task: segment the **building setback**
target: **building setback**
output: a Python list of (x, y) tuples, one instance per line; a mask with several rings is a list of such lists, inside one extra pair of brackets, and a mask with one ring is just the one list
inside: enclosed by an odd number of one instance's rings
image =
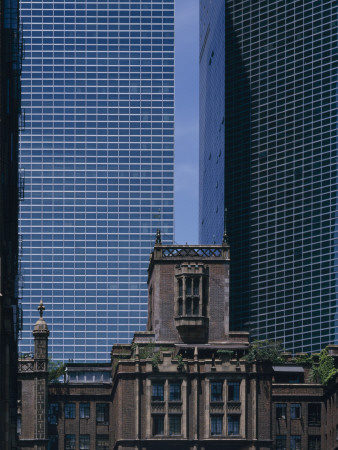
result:
[[(338, 425), (336, 409), (338, 378), (325, 387), (310, 380), (308, 368), (296, 364), (289, 354), (285, 354), (286, 363), (273, 365), (270, 361), (260, 362), (247, 360), (243, 357), (249, 350), (248, 333), (230, 331), (228, 319), (229, 279), (229, 247), (226, 243), (216, 246), (162, 246), (159, 235), (148, 267), (149, 309), (147, 330), (135, 333), (132, 344), (117, 344), (113, 346), (111, 364), (67, 364), (64, 382), (50, 383), (48, 391), (48, 437), (50, 450), (73, 449), (154, 450), (160, 448), (194, 450), (224, 449), (259, 450), (285, 449), (336, 450), (336, 429)], [(27, 380), (39, 376), (36, 372), (37, 356), (20, 360), (21, 400), (21, 448), (34, 450), (33, 441), (30, 446), (26, 434), (31, 431), (35, 415), (31, 390), (27, 389)], [(336, 346), (329, 346), (329, 354), (337, 359), (338, 351)], [(39, 318), (34, 333), (41, 327)]]
[(20, 138), (20, 163), (25, 172), (25, 197), (20, 209), (20, 229), (23, 245), (22, 263), (24, 279), (23, 301), (24, 325), (21, 351), (28, 354), (33, 348), (31, 330), (35, 322), (35, 305), (43, 298), (48, 306), (46, 316), (51, 328), (50, 355), (55, 360), (106, 361), (109, 357), (111, 342), (129, 342), (134, 332), (145, 326), (147, 314), (146, 263), (157, 227), (161, 226), (164, 241), (171, 243), (173, 238), (174, 95), (174, 0), (133, 0), (123, 1), (107, 0), (34, 2), (23, 0), (21, 6), (25, 43), (25, 58), (23, 66), (22, 101), (25, 110), (26, 126)]
[(16, 449), (17, 358), (17, 343), (19, 334), (21, 315), (17, 289), (18, 281), (18, 206), (22, 185), (19, 186), (18, 165), (18, 128), (20, 113), (20, 82), (22, 51), (22, 42), (19, 27), (19, 6), (17, 0), (0, 1), (1, 12), (0, 17), (0, 45), (1, 49), (0, 64), (0, 175), (1, 179), (0, 188), (0, 406), (0, 432), (1, 448), (5, 450)]
[(298, 2), (231, 0), (210, 2), (201, 0), (200, 9), (200, 244), (210, 244), (221, 239), (225, 221), (231, 239), (232, 255), (230, 322), (234, 329), (249, 329), (252, 335), (261, 338), (281, 339), (290, 351), (316, 351), (337, 340), (337, 252), (335, 245), (337, 190), (337, 107), (337, 20), (338, 6), (335, 0)]

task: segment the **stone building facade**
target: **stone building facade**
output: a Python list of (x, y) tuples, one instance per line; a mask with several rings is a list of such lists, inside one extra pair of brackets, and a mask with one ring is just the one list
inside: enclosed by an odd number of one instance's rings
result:
[[(188, 450), (236, 449), (247, 450), (278, 450), (287, 449), (332, 450), (337, 448), (337, 383), (333, 382), (327, 387), (311, 382), (308, 368), (295, 364), (290, 355), (283, 365), (273, 365), (269, 362), (249, 362), (243, 358), (249, 349), (249, 337), (247, 333), (230, 331), (228, 322), (230, 253), (226, 240), (220, 246), (163, 246), (159, 237), (151, 256), (148, 275), (149, 297), (147, 331), (135, 333), (131, 345), (113, 345), (111, 364), (67, 364), (63, 382), (48, 384), (48, 450), (102, 450), (106, 449), (127, 450), (183, 449)], [(32, 394), (35, 390), (25, 388), (31, 380), (45, 380), (45, 373), (37, 370), (37, 354), (31, 362), (32, 372), (21, 370), (22, 448), (36, 449), (45, 447), (28, 447), (24, 425), (24, 414), (32, 419), (37, 404), (24, 399), (28, 392)], [(330, 352), (335, 358), (338, 353), (337, 346), (330, 346)]]

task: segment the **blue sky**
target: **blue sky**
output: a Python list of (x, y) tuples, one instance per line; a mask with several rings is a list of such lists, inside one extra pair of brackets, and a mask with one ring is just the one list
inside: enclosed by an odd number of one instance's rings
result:
[(198, 244), (198, 128), (198, 84), (199, 74), (198, 59), (199, 37), (199, 0), (175, 0), (175, 7), (175, 89), (175, 212), (175, 241), (180, 244)]

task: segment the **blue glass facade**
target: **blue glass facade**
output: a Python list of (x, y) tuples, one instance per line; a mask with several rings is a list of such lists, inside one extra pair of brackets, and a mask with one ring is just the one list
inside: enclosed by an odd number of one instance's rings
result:
[(21, 203), (20, 224), (23, 246), (22, 250), (24, 327), (21, 351), (28, 352), (32, 349), (31, 330), (36, 318), (36, 306), (42, 297), (46, 307), (46, 320), (50, 325), (49, 352), (55, 360), (107, 361), (113, 342), (129, 342), (133, 332), (144, 328), (147, 314), (147, 272), (148, 256), (154, 243), (157, 226), (161, 228), (163, 242), (173, 242), (174, 98), (174, 0), (52, 0), (48, 2), (34, 2), (22, 0), (21, 5), (25, 44), (25, 57), (22, 80), (22, 104), (25, 111), (26, 129), (21, 134), (21, 166), (25, 171), (25, 199)]
[(231, 273), (231, 329), (249, 328), (254, 337), (284, 340), (287, 348), (293, 351), (315, 351), (337, 341), (337, 192), (337, 80), (338, 6), (336, 1), (264, 1), (256, 2), (231, 0), (211, 2), (200, 0), (200, 88), (202, 101), (200, 115), (200, 243), (220, 242), (224, 226), (224, 207), (228, 209), (227, 226), (231, 241), (232, 260)]

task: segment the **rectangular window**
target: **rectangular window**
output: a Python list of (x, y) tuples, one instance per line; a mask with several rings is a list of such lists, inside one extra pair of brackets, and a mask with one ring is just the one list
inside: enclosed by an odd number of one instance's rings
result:
[(301, 447), (301, 436), (299, 435), (292, 435), (290, 438), (290, 450), (302, 450)]
[(96, 450), (109, 450), (109, 435), (103, 434), (105, 435), (96, 435)]
[(215, 402), (222, 401), (223, 397), (222, 393), (223, 387), (223, 382), (211, 382), (210, 399), (211, 402)]
[(169, 401), (180, 401), (181, 399), (181, 383), (177, 382), (171, 382), (169, 385)]
[(299, 404), (291, 404), (290, 409), (290, 415), (291, 419), (297, 419), (301, 418), (301, 405)]
[(313, 436), (308, 436), (308, 450), (321, 450), (321, 436), (315, 435), (311, 435)]
[(152, 383), (152, 401), (164, 401), (164, 383), (162, 382), (156, 382)]
[(53, 425), (57, 425), (58, 424), (59, 408), (59, 404), (57, 403), (50, 403), (48, 407), (48, 423)]
[(154, 416), (153, 417), (153, 435), (163, 435), (164, 433), (164, 416), (162, 415), (156, 415)]
[(65, 437), (65, 450), (75, 450), (75, 434), (66, 434)]
[(228, 401), (239, 401), (240, 399), (240, 382), (228, 382)]
[(64, 407), (65, 414), (65, 418), (68, 419), (75, 419), (75, 403), (66, 403)]
[(221, 415), (212, 415), (211, 418), (211, 435), (213, 436), (218, 435), (222, 435), (223, 429), (223, 416)]
[(90, 450), (90, 435), (88, 434), (84, 434), (86, 435), (80, 435), (79, 438), (79, 450)]
[(276, 419), (286, 419), (286, 404), (276, 404)]
[(228, 415), (228, 435), (239, 435), (239, 430), (240, 416), (238, 415)]
[(181, 416), (179, 415), (169, 415), (169, 435), (180, 435), (181, 433)]
[(96, 406), (96, 423), (99, 424), (104, 425), (108, 425), (109, 421), (109, 404), (107, 403), (97, 403)]
[(308, 426), (320, 426), (321, 424), (321, 404), (308, 404)]
[(58, 450), (58, 435), (49, 435), (48, 441), (48, 445), (47, 449), (50, 450)]
[(79, 410), (80, 418), (84, 418), (86, 419), (90, 418), (90, 403), (80, 403), (80, 404)]
[(276, 438), (276, 450), (286, 450), (286, 436), (284, 435), (277, 435)]

